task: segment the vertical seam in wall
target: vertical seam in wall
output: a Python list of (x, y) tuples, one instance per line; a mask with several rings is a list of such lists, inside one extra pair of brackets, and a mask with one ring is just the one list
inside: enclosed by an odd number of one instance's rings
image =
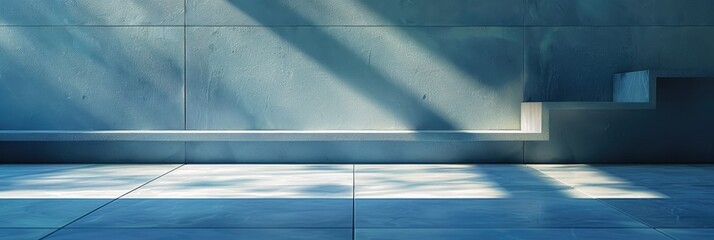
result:
[[(526, 84), (525, 85), (526, 77), (526, 30), (525, 17), (527, 9), (527, 4), (526, 0), (522, 0), (522, 7), (522, 95), (521, 93), (522, 101), (520, 102), (525, 102)], [(526, 164), (526, 160), (525, 157), (526, 153), (525, 148), (525, 141), (522, 141), (522, 164)], [(521, 117), (521, 122), (524, 119)]]
[(183, 62), (184, 60), (183, 67), (184, 65), (183, 74), (183, 95), (184, 115), (184, 130), (187, 130), (187, 53), (186, 49), (187, 47), (187, 0), (184, 0), (183, 27)]
[[(183, 72), (183, 94), (184, 116), (184, 130), (187, 130), (187, 49), (186, 51), (187, 45), (187, 0), (184, 0), (183, 27), (183, 61), (184, 59), (183, 67), (184, 65)], [(187, 143), (188, 142), (184, 141), (183, 151), (184, 150), (183, 162), (185, 165), (188, 161), (187, 156)]]

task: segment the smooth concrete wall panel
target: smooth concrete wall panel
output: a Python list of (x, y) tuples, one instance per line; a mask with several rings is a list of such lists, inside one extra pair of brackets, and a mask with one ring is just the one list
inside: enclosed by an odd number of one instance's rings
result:
[(189, 129), (467, 129), (518, 129), (522, 88), (522, 29), (506, 27), (293, 27), (189, 27), (188, 32), (187, 67), (187, 121)]
[(714, 57), (714, 27), (528, 27), (525, 33), (526, 50), (525, 59), (526, 70), (524, 100), (530, 101), (612, 101), (612, 74), (647, 69), (660, 69), (701, 72), (710, 71)]
[(97, 130), (120, 129), (183, 129), (183, 29), (179, 27), (0, 27), (0, 116), (0, 130)]
[(184, 21), (184, 0), (0, 0), (0, 25), (128, 25), (182, 25)]
[(37, 163), (114, 163), (120, 164), (131, 163), (183, 163), (185, 160), (185, 144), (182, 142), (0, 142), (0, 163), (12, 163), (16, 164)]
[(333, 163), (523, 163), (523, 142), (513, 141), (515, 142), (188, 142), (186, 148), (186, 163)]
[(714, 1), (708, 0), (526, 0), (525, 24), (530, 25), (561, 26), (631, 26), (635, 25), (642, 26), (671, 26), (714, 25)]
[(525, 162), (530, 163), (675, 163), (714, 162), (714, 111), (712, 111), (714, 104), (714, 78), (673, 78), (658, 81), (657, 109), (651, 110), (563, 110), (551, 111), (550, 120), (550, 141), (525, 142)]
[(187, 0), (187, 20), (189, 25), (243, 25), (266, 26), (363, 25), (435, 26), (512, 25), (521, 25), (523, 20), (523, 0), (442, 0), (438, 1), (428, 0), (348, 0), (344, 1), (324, 0)]

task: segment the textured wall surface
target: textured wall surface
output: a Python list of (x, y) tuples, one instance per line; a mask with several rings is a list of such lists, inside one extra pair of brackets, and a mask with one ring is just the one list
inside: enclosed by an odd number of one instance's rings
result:
[(188, 0), (187, 20), (190, 24), (201, 25), (247, 25), (270, 26), (306, 26), (322, 25), (345, 26), (362, 26), (366, 25), (379, 26), (389, 25), (408, 26), (462, 26), (485, 25), (522, 25), (523, 0), (443, 0), (436, 3), (431, 0), (361, 0), (357, 1), (309, 0)]
[(658, 80), (657, 108), (653, 110), (572, 110), (551, 112), (550, 141), (525, 143), (525, 161), (529, 163), (661, 163), (714, 162), (714, 102), (714, 78), (667, 78)]
[(99, 129), (174, 129), (183, 128), (183, 58), (182, 53), (183, 37), (181, 28), (129, 27), (105, 28), (91, 27), (0, 27), (0, 112), (4, 115), (0, 120), (0, 129), (70, 129), (74, 130)]
[(531, 27), (526, 30), (526, 62), (525, 101), (612, 101), (612, 74), (644, 69), (660, 69), (690, 71), (709, 71), (714, 61), (714, 27), (648, 27)]
[[(611, 101), (613, 73), (647, 69), (710, 71), (714, 57), (714, 0), (485, 0), (143, 0), (0, 0), (0, 130), (233, 129), (442, 129), (518, 129), (520, 101)], [(692, 160), (711, 159), (711, 139), (701, 142), (681, 132), (699, 131), (692, 127), (670, 132), (635, 130), (642, 126), (653, 129), (666, 128), (666, 120), (681, 126), (694, 126), (667, 117), (677, 113), (665, 109), (654, 112), (631, 112), (565, 111), (553, 112), (552, 142), (386, 142), (225, 143), (207, 142), (181, 143), (0, 143), (1, 161), (62, 162), (102, 161), (207, 162), (256, 162), (275, 160), (285, 162), (391, 162), (585, 162), (624, 161), (627, 156), (640, 163), (654, 156), (688, 156)], [(695, 120), (711, 118), (698, 109), (710, 107), (711, 99), (706, 98), (689, 113)], [(638, 136), (653, 139), (675, 138), (684, 145), (670, 148), (663, 142), (637, 142)], [(645, 154), (631, 149), (653, 147), (659, 150)]]
[(116, 129), (180, 129), (184, 127), (183, 87), (184, 62), (183, 51), (183, 27), (168, 27), (162, 25), (183, 23), (183, 0), (122, 1), (118, 0), (100, 0), (49, 1), (39, 0), (18, 1), (4, 0), (0, 2), (0, 116), (0, 129), (28, 130), (39, 129), (97, 130)]
[(526, 37), (525, 72), (524, 100), (529, 101), (611, 101), (611, 74), (646, 69), (655, 69), (703, 71), (710, 69), (714, 60), (714, 24), (714, 1), (704, 0), (555, 0), (526, 0), (524, 19)]
[(18, 26), (36, 26), (40, 25), (65, 26), (89, 25), (94, 26), (141, 25), (182, 25), (184, 21), (184, 0), (48, 0), (0, 0), (0, 24)]
[(525, 21), (527, 25), (566, 26), (690, 26), (694, 25), (711, 26), (714, 22), (714, 15), (710, 14), (714, 6), (714, 2), (706, 0), (588, 0), (526, 0), (526, 7)]
[(462, 27), (458, 28), (334, 27), (306, 27), (294, 28), (272, 27), (191, 27), (188, 32), (187, 79), (187, 121), (189, 129), (516, 129), (520, 127), (519, 120), (521, 96), (522, 44), (522, 31), (517, 28), (500, 28)]

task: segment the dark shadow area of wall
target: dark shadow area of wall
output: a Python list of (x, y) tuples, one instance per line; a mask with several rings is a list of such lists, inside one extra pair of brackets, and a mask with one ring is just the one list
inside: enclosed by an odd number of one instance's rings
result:
[[(509, 25), (514, 26), (522, 24), (523, 0), (443, 0), (436, 2), (432, 0), (370, 0), (348, 1), (317, 0), (187, 0), (187, 18), (189, 25), (198, 25), (285, 26), (364, 26), (368, 25), (375, 26), (500, 26)], [(302, 15), (297, 17), (293, 15), (273, 14), (267, 19), (260, 20), (252, 18), (249, 13), (230, 7), (231, 4), (249, 5), (254, 12), (272, 12), (275, 5), (287, 7)], [(367, 9), (379, 13), (379, 17), (374, 17)]]
[[(92, 0), (56, 1), (29, 0), (0, 3), (0, 101), (0, 129), (58, 129), (71, 130), (142, 129), (184, 129), (183, 114), (188, 114), (190, 129), (275, 129), (292, 128), (319, 129), (453, 129), (476, 128), (505, 129), (518, 127), (517, 105), (524, 78), (523, 97), (526, 101), (611, 101), (612, 73), (646, 69), (666, 69), (696, 72), (709, 69), (714, 59), (714, 20), (709, 11), (714, 2), (706, 0), (626, 0), (455, 0), (441, 1), (439, 7), (430, 6), (434, 1), (369, 0), (354, 2), (321, 0), (305, 1), (244, 0), (236, 1), (188, 0), (184, 7), (183, 0), (122, 1), (113, 0), (100, 4)], [(527, 162), (711, 162), (714, 149), (711, 126), (711, 86), (693, 79), (670, 79), (662, 83), (658, 110), (618, 111), (553, 111), (551, 142), (525, 142)], [(280, 160), (286, 162), (523, 162), (523, 141), (506, 142), (454, 142), (188, 143), (187, 156), (183, 156), (183, 143), (0, 143), (1, 161), (52, 162), (182, 162), (185, 157), (194, 162), (260, 162)], [(261, 64), (291, 61), (297, 65), (250, 79), (252, 57), (244, 57), (239, 70), (230, 64), (209, 71), (200, 64), (216, 65), (237, 60), (228, 53), (260, 30), (283, 45), (257, 41), (252, 47), (268, 55)], [(386, 36), (403, 36), (392, 44), (409, 46), (403, 49), (432, 57), (425, 65), (441, 61), (466, 76), (461, 79), (484, 88), (457, 96), (456, 92), (474, 87), (441, 82), (452, 75), (412, 71), (413, 65), (402, 69), (389, 65), (410, 60), (399, 54), (391, 54)], [(241, 89), (242, 85), (299, 73), (300, 61), (313, 62), (316, 67), (305, 71), (303, 80), (329, 75), (334, 85), (320, 89), (306, 89), (304, 82), (293, 82), (290, 88), (272, 81), (264, 84), (283, 89), (264, 99), (267, 89)], [(198, 48), (200, 57), (183, 70), (183, 8), (188, 7), (188, 48)], [(368, 111), (357, 121), (354, 106), (369, 101), (395, 117), (377, 119)], [(332, 103), (345, 92), (356, 95), (343, 106), (309, 105), (303, 103)], [(189, 113), (183, 113), (183, 74), (188, 74)], [(333, 92), (332, 98), (318, 93), (286, 100), (285, 93), (305, 94), (310, 91)], [(428, 91), (413, 91), (416, 81), (427, 82)], [(443, 97), (441, 105), (428, 102)], [(225, 34), (225, 42), (212, 34)], [(331, 119), (333, 112), (347, 113)], [(304, 58), (286, 58), (291, 54)]]
[(700, 72), (710, 70), (710, 62), (714, 61), (714, 17), (710, 13), (714, 6), (714, 2), (707, 0), (629, 0), (625, 1), (615, 0), (526, 0), (524, 19), (526, 50), (526, 71), (524, 101), (611, 101), (611, 74), (648, 69), (657, 69)]
[(523, 149), (522, 142), (514, 141), (512, 142), (193, 142), (187, 143), (186, 154), (187, 163), (333, 163), (522, 163)]
[(183, 18), (184, 0), (83, 0), (61, 1), (33, 0), (23, 0), (21, 1), (2, 1), (0, 9), (0, 25), (27, 26), (68, 25), (110, 25), (114, 26), (121, 25), (183, 25)]
[(610, 101), (612, 97), (612, 74), (647, 69), (676, 70), (686, 72), (705, 72), (711, 68), (711, 64), (714, 60), (714, 27), (699, 26), (695, 27), (661, 27), (657, 26), (638, 27), (527, 27), (525, 37), (526, 47), (525, 62), (526, 70), (524, 101)]
[[(101, 3), (86, 0), (72, 1), (52, 1), (27, 0), (3, 2), (0, 14), (0, 112), (0, 130), (103, 130), (126, 129), (183, 129), (183, 28), (160, 26), (169, 22), (176, 25), (177, 16), (183, 17), (183, 3), (179, 0), (125, 1), (112, 0)], [(121, 12), (111, 6), (125, 6)]]
[(599, 110), (595, 111), (573, 110), (551, 112), (550, 141), (525, 143), (525, 162), (530, 163), (681, 163), (714, 162), (714, 94), (714, 78), (668, 78), (658, 80), (657, 110)]
[(132, 27), (112, 28), (84, 27), (12, 27), (0, 29), (0, 73), (0, 111), (4, 115), (0, 120), (0, 129), (106, 130), (111, 129), (183, 129), (183, 115), (182, 74), (183, 70), (181, 28), (152, 28)]
[(590, 0), (525, 0), (527, 11), (524, 16), (526, 25), (571, 26), (656, 26), (680, 26), (713, 25), (714, 17), (711, 12), (714, 7), (714, 2), (707, 0), (602, 0), (594, 1)]
[(64, 164), (69, 163), (153, 163), (184, 163), (185, 159), (185, 144), (182, 142), (0, 142), (0, 163), (60, 163)]

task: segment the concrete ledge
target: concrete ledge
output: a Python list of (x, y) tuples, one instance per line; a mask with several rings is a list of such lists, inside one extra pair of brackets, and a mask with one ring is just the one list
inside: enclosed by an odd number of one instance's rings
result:
[(364, 130), (338, 130), (290, 131), (276, 130), (272, 131), (258, 130), (217, 130), (213, 131), (197, 130), (154, 130), (136, 131), (132, 130), (102, 131), (6, 131), (0, 131), (0, 141), (13, 141), (17, 142), (28, 141), (163, 141), (201, 142), (208, 141), (306, 141), (505, 141), (548, 140), (539, 133), (530, 133), (517, 130), (488, 130), (424, 131), (396, 130), (392, 131)]
[(468, 141), (547, 141), (549, 137), (549, 114), (551, 110), (616, 110), (639, 109), (655, 109), (656, 83), (658, 78), (669, 77), (695, 77), (714, 76), (714, 74), (688, 73), (644, 70), (613, 75), (614, 90), (612, 102), (527, 102), (521, 104), (521, 129), (505, 130), (111, 130), (107, 131), (99, 130), (0, 130), (0, 142), (73, 142), (134, 141), (182, 142), (294, 142), (307, 141), (316, 142), (339, 141), (397, 141), (402, 142), (425, 141), (451, 141), (455, 142)]

